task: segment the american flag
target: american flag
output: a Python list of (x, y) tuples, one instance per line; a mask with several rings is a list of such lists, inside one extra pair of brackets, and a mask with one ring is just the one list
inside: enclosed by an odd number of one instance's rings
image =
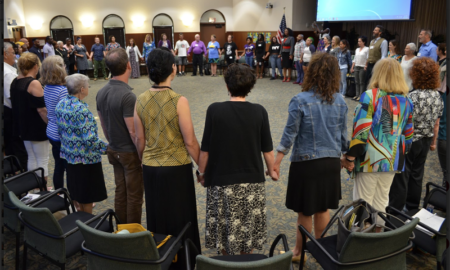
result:
[(278, 43), (281, 43), (283, 35), (284, 35), (284, 32), (286, 28), (286, 21), (284, 13), (283, 15), (277, 34), (277, 39)]

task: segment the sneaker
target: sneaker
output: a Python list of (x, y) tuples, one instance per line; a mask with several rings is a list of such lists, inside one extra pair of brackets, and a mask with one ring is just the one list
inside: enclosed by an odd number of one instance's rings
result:
[(271, 80), (275, 80), (276, 78), (275, 77), (271, 77), (270, 81)]

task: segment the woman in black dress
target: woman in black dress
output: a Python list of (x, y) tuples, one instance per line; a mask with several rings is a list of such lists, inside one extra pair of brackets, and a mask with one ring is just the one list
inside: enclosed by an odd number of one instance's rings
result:
[(259, 34), (258, 37), (258, 39), (256, 43), (255, 53), (256, 55), (256, 70), (258, 80), (263, 78), (264, 68), (264, 58), (266, 48), (266, 44), (264, 40), (265, 39), (264, 34)]

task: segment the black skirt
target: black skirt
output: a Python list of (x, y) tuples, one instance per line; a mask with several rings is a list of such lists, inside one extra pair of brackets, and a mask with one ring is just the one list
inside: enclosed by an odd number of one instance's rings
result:
[[(188, 238), (191, 239), (201, 254), (201, 247), (198, 226), (197, 216), (196, 197), (192, 167), (192, 163), (187, 165), (177, 166), (159, 167), (143, 166), (143, 171), (147, 225), (147, 229), (155, 233), (177, 236), (188, 222), (191, 222), (191, 226), (185, 235), (184, 239)], [(177, 269), (184, 269), (185, 265), (183, 265), (185, 259), (184, 252), (178, 252), (178, 262), (172, 265)], [(195, 256), (193, 256), (190, 261), (195, 265)]]
[(288, 57), (290, 56), (289, 52), (282, 52), (281, 55), (282, 59), (281, 63), (282, 61), (282, 67), (285, 68), (292, 68), (293, 62), (293, 60)]
[(263, 60), (264, 54), (265, 53), (261, 54), (256, 54), (256, 60), (259, 66), (260, 62), (262, 64), (264, 64), (264, 58)]
[(339, 205), (339, 201), (342, 197), (341, 192), (340, 172), (341, 170), (339, 158), (323, 158), (308, 161), (296, 162), (292, 162), (290, 166), (286, 198), (286, 207), (298, 213), (302, 213), (308, 217), (318, 212), (322, 212), (328, 209), (337, 209)]
[(102, 201), (107, 199), (107, 194), (101, 162), (93, 164), (67, 164), (67, 184), (68, 190), (72, 199), (80, 203), (85, 204)]

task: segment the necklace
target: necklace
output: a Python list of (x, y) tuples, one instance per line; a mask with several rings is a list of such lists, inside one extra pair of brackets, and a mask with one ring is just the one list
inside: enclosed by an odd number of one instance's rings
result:
[(167, 86), (165, 86), (153, 85), (152, 88), (157, 89), (168, 89), (173, 90), (171, 87)]

